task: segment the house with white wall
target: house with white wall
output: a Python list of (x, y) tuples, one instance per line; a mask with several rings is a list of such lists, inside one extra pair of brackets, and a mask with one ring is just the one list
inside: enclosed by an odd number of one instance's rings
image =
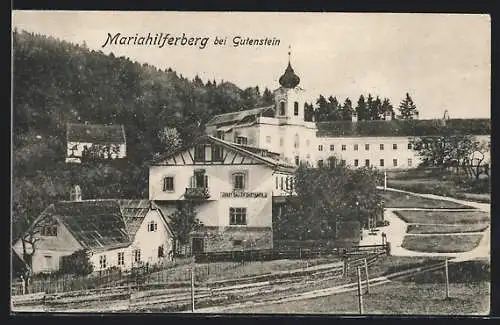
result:
[(272, 220), (274, 207), (283, 196), (292, 194), (294, 165), (281, 160), (278, 155), (267, 150), (229, 142), (210, 136), (202, 136), (191, 145), (163, 158), (149, 168), (149, 199), (162, 210), (164, 215), (169, 216), (184, 204), (191, 204), (196, 212), (197, 218), (204, 225), (201, 229), (192, 233), (189, 246), (194, 253), (248, 249), (272, 249), (273, 241)]
[[(25, 248), (29, 254), (34, 251), (32, 258), (32, 273), (49, 273), (59, 270), (65, 258), (76, 251), (84, 249), (88, 252), (95, 271), (101, 271), (114, 267), (126, 270), (146, 264), (152, 265), (159, 264), (172, 260), (173, 240), (173, 234), (167, 220), (159, 209), (147, 200), (121, 200), (104, 199), (100, 200), (86, 200), (62, 201), (49, 205), (37, 218), (23, 236), (32, 236), (36, 239), (33, 247), (25, 242)], [(23, 242), (21, 237), (13, 247), (16, 254), (23, 260)]]
[(81, 163), (86, 158), (102, 160), (115, 159), (121, 159), (126, 157), (126, 139), (125, 130), (123, 125), (110, 125), (74, 123), (67, 123), (66, 135), (67, 147), (66, 162), (71, 163)]

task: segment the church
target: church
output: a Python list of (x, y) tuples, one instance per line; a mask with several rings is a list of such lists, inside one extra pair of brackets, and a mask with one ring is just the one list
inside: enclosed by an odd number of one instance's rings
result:
[(295, 165), (304, 163), (312, 167), (317, 167), (327, 163), (329, 157), (334, 156), (350, 167), (373, 167), (383, 170), (405, 169), (417, 167), (421, 161), (413, 149), (410, 141), (412, 137), (425, 136), (437, 136), (443, 134), (445, 128), (459, 131), (463, 129), (464, 133), (475, 135), (478, 140), (489, 140), (490, 134), (489, 119), (450, 119), (447, 114), (441, 119), (418, 120), (418, 113), (409, 120), (395, 120), (390, 113), (385, 115), (383, 120), (358, 121), (358, 115), (354, 112), (350, 121), (315, 122), (305, 120), (306, 103), (314, 103), (316, 99), (307, 97), (305, 91), (300, 85), (301, 80), (291, 65), (289, 52), (288, 65), (279, 80), (279, 86), (274, 92), (274, 105), (218, 115), (207, 121), (206, 134), (233, 143), (265, 149), (278, 155), (282, 159)]

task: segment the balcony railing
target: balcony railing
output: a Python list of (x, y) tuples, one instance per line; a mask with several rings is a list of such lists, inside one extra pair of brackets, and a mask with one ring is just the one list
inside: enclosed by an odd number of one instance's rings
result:
[(208, 189), (209, 188), (204, 187), (202, 188), (186, 188), (185, 195), (183, 196), (187, 199), (192, 199), (201, 200), (208, 199), (210, 196)]

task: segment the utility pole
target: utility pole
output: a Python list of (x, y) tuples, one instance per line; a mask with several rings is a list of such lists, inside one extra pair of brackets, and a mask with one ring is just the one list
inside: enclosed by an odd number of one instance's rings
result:
[(370, 292), (369, 287), (369, 280), (368, 267), (367, 258), (364, 259), (365, 274), (366, 280), (365, 278), (366, 288), (366, 293), (368, 294)]
[(384, 190), (388, 189), (387, 188), (387, 173), (388, 172), (384, 171)]
[(190, 274), (191, 272), (191, 309), (193, 313), (195, 310), (195, 296), (194, 289), (195, 271), (195, 262), (193, 261), (191, 265)]
[(448, 264), (448, 259), (449, 258), (445, 257), (445, 285), (446, 295), (446, 299), (448, 299), (450, 298), (449, 287), (449, 281)]
[(361, 285), (361, 273), (359, 265), (357, 268), (358, 290), (358, 294), (359, 312), (361, 314), (363, 314), (363, 296)]

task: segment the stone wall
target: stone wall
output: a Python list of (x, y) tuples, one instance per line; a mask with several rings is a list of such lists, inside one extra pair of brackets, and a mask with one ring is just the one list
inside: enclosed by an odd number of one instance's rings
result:
[(273, 248), (273, 233), (271, 227), (248, 227), (231, 226), (227, 227), (206, 227), (192, 234), (192, 238), (204, 238), (204, 252), (231, 251), (269, 249)]

